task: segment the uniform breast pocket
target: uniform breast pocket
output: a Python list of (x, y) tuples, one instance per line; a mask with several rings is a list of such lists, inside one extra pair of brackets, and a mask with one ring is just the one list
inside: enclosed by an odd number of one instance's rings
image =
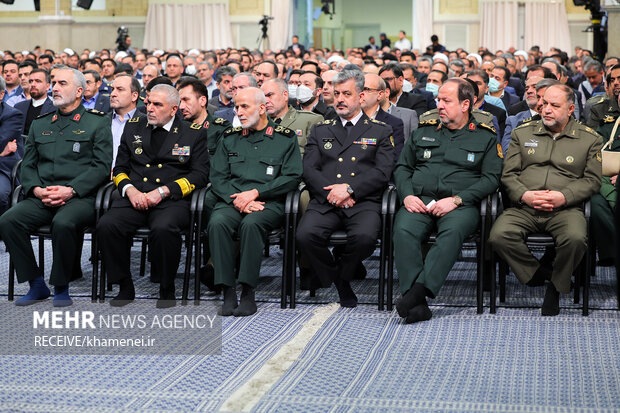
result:
[(89, 137), (72, 137), (66, 141), (65, 144), (66, 145), (63, 152), (72, 154), (73, 158), (77, 158), (85, 156), (91, 156), (92, 150), (92, 144)]
[(440, 146), (439, 142), (433, 141), (419, 141), (415, 143), (416, 147), (416, 163), (422, 164), (427, 162), (434, 158), (432, 156), (437, 156), (437, 152)]
[(265, 157), (259, 159), (260, 167), (263, 169), (264, 173), (259, 172), (262, 176), (262, 174), (269, 179), (276, 177), (279, 175), (281, 169), (282, 163), (281, 159), (271, 158)]
[(479, 142), (468, 142), (448, 148), (446, 155), (446, 160), (451, 163), (470, 169), (479, 169), (483, 158), (486, 147), (485, 145)]
[(232, 177), (239, 177), (244, 175), (245, 163), (245, 158), (242, 156), (228, 156), (229, 169)]

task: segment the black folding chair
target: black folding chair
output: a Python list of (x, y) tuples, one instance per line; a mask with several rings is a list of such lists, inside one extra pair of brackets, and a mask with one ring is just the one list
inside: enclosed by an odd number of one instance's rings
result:
[[(290, 207), (290, 211), (288, 225), (291, 225), (289, 239), (291, 253), (289, 256), (289, 264), (286, 272), (283, 272), (283, 290), (287, 284), (289, 284), (290, 308), (294, 309), (296, 305), (296, 269), (297, 265), (296, 260), (296, 233), (298, 222), (301, 217), (299, 212), (299, 202), (302, 192), (306, 189), (302, 184), (294, 194)], [(378, 302), (378, 309), (383, 310), (385, 305), (384, 300), (385, 295), (384, 290), (384, 283), (387, 259), (386, 254), (391, 247), (391, 234), (388, 229), (387, 225), (388, 221), (388, 211), (390, 198), (395, 191), (393, 186), (388, 186), (383, 193), (381, 211), (381, 224), (380, 235), (377, 241), (377, 246), (380, 250), (379, 269)], [(339, 230), (332, 233), (329, 239), (330, 246), (345, 245), (348, 241), (346, 232), (343, 230)]]
[[(488, 213), (489, 207), (493, 210), (498, 201), (497, 193), (489, 195), (480, 205), (480, 225), (478, 230), (464, 240), (463, 247), (476, 248), (477, 267), (476, 272), (477, 280), (476, 297), (478, 314), (483, 313), (484, 289), (484, 280), (486, 275), (490, 281), (490, 288), (491, 302), (490, 311), (495, 313), (495, 307), (492, 305), (495, 300), (496, 288), (495, 283), (490, 271), (488, 271), (489, 261), (486, 257), (488, 256), (488, 245), (487, 241), (490, 228), (489, 224), (492, 218)], [(387, 302), (388, 310), (391, 311), (393, 307), (394, 259), (393, 243), (391, 243), (388, 257), (387, 288)], [(400, 200), (396, 190), (390, 200), (389, 217), (389, 232), (393, 235), (393, 230), (394, 222), (397, 211), (400, 206)], [(434, 244), (437, 240), (437, 232), (430, 233), (425, 242), (427, 244)]]
[[(189, 275), (191, 271), (193, 242), (195, 229), (195, 218), (198, 200), (205, 189), (194, 189), (190, 203), (190, 222), (188, 228), (180, 233), (185, 239), (186, 255), (182, 294), (182, 305), (187, 305), (189, 282)], [(147, 246), (147, 242), (150, 235), (150, 229), (147, 227), (139, 227), (134, 235), (134, 239), (142, 241), (141, 256), (140, 275), (144, 277), (145, 271), (146, 258), (148, 253)], [(111, 208), (112, 193), (117, 190), (115, 186), (110, 186), (103, 197), (102, 208), (103, 214)], [(106, 280), (105, 268), (102, 262), (100, 282), (100, 291), (99, 302), (105, 302)]]

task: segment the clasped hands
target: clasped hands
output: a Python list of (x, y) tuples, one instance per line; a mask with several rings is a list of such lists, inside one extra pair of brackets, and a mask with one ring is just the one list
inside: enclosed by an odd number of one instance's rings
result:
[(337, 207), (346, 209), (352, 207), (355, 203), (355, 201), (347, 191), (347, 184), (334, 184), (322, 188), (325, 190), (330, 191), (327, 195), (327, 201), (331, 204)]
[(67, 201), (73, 197), (73, 191), (72, 187), (55, 185), (43, 188), (41, 187), (35, 187), (33, 190), (33, 195), (42, 201), (45, 206), (50, 207), (57, 207), (65, 205)]
[(410, 195), (404, 198), (403, 204), (406, 210), (412, 213), (419, 213), (432, 215), (437, 217), (441, 217), (457, 208), (453, 198), (451, 197), (444, 198), (437, 201), (429, 208), (424, 203), (421, 199), (414, 195)]
[(521, 201), (531, 207), (537, 210), (548, 211), (552, 211), (566, 204), (565, 196), (560, 191), (540, 190), (535, 191), (526, 191), (522, 196)]
[(234, 200), (233, 203), (234, 206), (239, 212), (248, 214), (253, 212), (262, 211), (264, 208), (265, 202), (255, 200), (259, 197), (259, 190), (253, 189), (251, 190), (233, 194), (229, 197)]
[[(134, 187), (130, 187), (126, 190), (126, 194), (134, 209), (140, 210), (144, 211), (159, 204), (162, 200), (161, 194), (159, 192), (157, 188), (147, 193), (140, 192), (139, 190)], [(169, 190), (166, 186), (162, 187), (167, 197), (169, 194)]]

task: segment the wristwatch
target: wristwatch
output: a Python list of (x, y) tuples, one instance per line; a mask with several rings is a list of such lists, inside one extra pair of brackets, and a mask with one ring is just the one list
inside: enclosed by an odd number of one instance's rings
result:
[(165, 193), (162, 187), (158, 187), (157, 189), (161, 197), (162, 201), (165, 199)]
[(456, 195), (452, 197), (454, 204), (458, 207), (462, 205), (463, 203), (462, 198), (460, 196)]
[(76, 190), (72, 188), (72, 196), (74, 197), (78, 195), (76, 191), (74, 191)]
[(348, 183), (347, 185), (347, 191), (349, 195), (353, 196), (354, 194), (354, 192), (352, 188)]

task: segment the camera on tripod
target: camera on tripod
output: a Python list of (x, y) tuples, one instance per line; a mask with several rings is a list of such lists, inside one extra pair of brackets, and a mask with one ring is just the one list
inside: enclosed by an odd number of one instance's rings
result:
[(127, 28), (123, 26), (122, 26), (117, 29), (117, 37), (116, 41), (117, 47), (117, 51), (127, 51), (128, 47), (127, 42), (127, 38), (129, 37), (129, 33)]

